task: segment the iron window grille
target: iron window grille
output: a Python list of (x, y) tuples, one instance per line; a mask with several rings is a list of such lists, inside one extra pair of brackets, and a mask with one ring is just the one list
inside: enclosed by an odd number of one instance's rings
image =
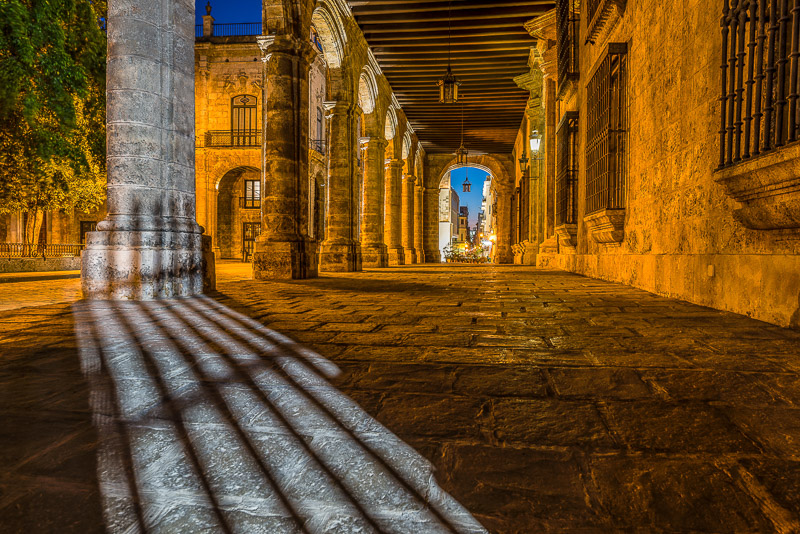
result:
[(578, 53), (578, 41), (579, 17), (574, 4), (574, 0), (557, 0), (556, 11), (558, 76), (559, 97), (563, 94), (569, 86), (571, 81), (577, 80), (579, 76)]
[(569, 111), (564, 115), (557, 128), (557, 163), (556, 186), (556, 225), (577, 224), (577, 187), (579, 162), (578, 161), (578, 111)]
[(723, 0), (721, 27), (722, 36), (720, 149), (719, 168), (725, 167), (797, 140), (800, 133), (800, 118), (798, 114), (798, 79), (800, 75), (800, 16), (798, 3), (785, 0)]
[(628, 101), (627, 100), (627, 43), (610, 43), (603, 57), (590, 78), (587, 88), (588, 114), (587, 147), (586, 160), (587, 178), (586, 191), (587, 215), (605, 209), (624, 209), (626, 204), (626, 171), (625, 158), (627, 139)]
[(261, 205), (261, 201), (260, 180), (244, 180), (244, 195), (242, 199), (242, 209), (259, 209)]
[(255, 146), (259, 144), (256, 134), (260, 131), (258, 127), (257, 110), (257, 98), (250, 95), (237, 95), (231, 101), (231, 146)]

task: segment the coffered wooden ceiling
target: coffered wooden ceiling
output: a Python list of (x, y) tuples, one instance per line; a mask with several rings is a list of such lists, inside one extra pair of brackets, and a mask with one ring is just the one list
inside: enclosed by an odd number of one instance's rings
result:
[(450, 7), (452, 31), (451, 61), (453, 73), (462, 82), (460, 104), (439, 104), (437, 81), (445, 73), (448, 59), (448, 0), (348, 0), (356, 19), (415, 131), (428, 153), (453, 153), (460, 145), (462, 106), (463, 101), (465, 145), (472, 153), (511, 153), (529, 93), (517, 87), (512, 78), (528, 71), (527, 63), (531, 46), (536, 42), (522, 26), (526, 21), (553, 8), (554, 0), (452, 0)]

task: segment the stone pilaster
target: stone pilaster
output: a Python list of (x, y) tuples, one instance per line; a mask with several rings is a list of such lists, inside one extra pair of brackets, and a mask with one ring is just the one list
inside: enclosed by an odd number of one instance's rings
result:
[(253, 273), (256, 279), (302, 279), (317, 277), (317, 256), (316, 243), (309, 238), (302, 229), (307, 228), (308, 170), (308, 81), (309, 65), (316, 52), (307, 39), (300, 39), (287, 35), (259, 37), (259, 45), (265, 53), (264, 115), (264, 141), (262, 153), (262, 175), (261, 234), (255, 244)]
[(402, 241), (402, 171), (405, 163), (397, 158), (387, 162), (385, 174), (385, 204), (384, 208), (385, 218), (385, 238), (387, 246), (389, 265), (405, 265), (405, 256)]
[(425, 263), (424, 244), (423, 233), (424, 235), (424, 189), (421, 184), (417, 184), (414, 193), (414, 236), (413, 241), (418, 263)]
[(512, 200), (513, 190), (511, 186), (498, 184), (495, 191), (497, 206), (495, 216), (496, 226), (495, 230), (496, 240), (494, 248), (493, 262), (499, 264), (508, 264), (514, 262), (514, 254), (511, 247), (512, 241)]
[(427, 187), (423, 189), (423, 243), (424, 261), (427, 263), (436, 263), (441, 262), (441, 253), (438, 247), (439, 243), (439, 189)]
[(365, 166), (362, 223), (362, 242), (361, 247), (363, 266), (368, 267), (388, 267), (388, 255), (384, 232), (385, 177), (384, 171), (385, 151), (388, 142), (384, 138), (372, 137), (366, 143), (364, 162)]
[(406, 173), (402, 178), (402, 243), (404, 251), (405, 261), (407, 265), (417, 263), (417, 255), (414, 247), (415, 205), (415, 189), (416, 177)]
[(326, 237), (320, 248), (320, 270), (332, 272), (351, 272), (361, 270), (361, 253), (358, 238), (358, 218), (359, 190), (357, 182), (358, 174), (356, 149), (357, 137), (354, 105), (347, 101), (325, 103), (328, 112), (329, 160)]
[(87, 238), (87, 247), (82, 257), (82, 287), (85, 298), (93, 299), (151, 299), (198, 294), (203, 290), (204, 258), (202, 248), (202, 228), (197, 224), (195, 215), (194, 118), (194, 2), (190, 0), (150, 0), (131, 9), (128, 2), (110, 1), (108, 7), (107, 111), (107, 216)]

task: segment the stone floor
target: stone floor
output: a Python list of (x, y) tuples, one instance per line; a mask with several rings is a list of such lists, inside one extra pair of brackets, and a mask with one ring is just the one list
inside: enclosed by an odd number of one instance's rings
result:
[[(74, 279), (0, 283), (0, 311), (10, 285), (25, 284), (32, 295), (42, 289), (46, 306), (19, 298), (0, 315), (0, 532), (94, 532), (106, 524), (111, 532), (481, 532), (476, 520), (491, 532), (800, 532), (800, 334), (749, 319), (570, 274), (508, 266), (416, 266), (282, 283), (253, 282), (239, 265), (222, 264), (217, 295), (158, 304), (69, 302)], [(67, 302), (52, 304), (60, 287)]]

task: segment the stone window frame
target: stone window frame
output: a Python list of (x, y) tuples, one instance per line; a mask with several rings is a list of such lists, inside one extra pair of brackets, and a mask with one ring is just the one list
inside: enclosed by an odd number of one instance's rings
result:
[(557, 148), (556, 179), (555, 185), (556, 195), (556, 226), (555, 230), (562, 245), (573, 248), (577, 246), (578, 198), (578, 177), (580, 162), (578, 151), (579, 111), (568, 111), (563, 116), (556, 129)]
[(579, 78), (579, 49), (578, 42), (580, 18), (580, 13), (578, 7), (578, 0), (556, 0), (556, 31), (558, 79), (558, 97), (567, 100), (577, 86), (577, 82)]
[[(255, 146), (260, 135), (258, 115), (258, 97), (250, 94), (239, 94), (231, 98), (230, 108), (231, 142), (233, 146)], [(241, 121), (237, 121), (237, 110), (247, 110)], [(246, 99), (243, 104), (237, 104), (237, 99)], [(249, 104), (249, 99), (253, 99), (253, 104)], [(242, 124), (249, 127), (242, 128)]]

